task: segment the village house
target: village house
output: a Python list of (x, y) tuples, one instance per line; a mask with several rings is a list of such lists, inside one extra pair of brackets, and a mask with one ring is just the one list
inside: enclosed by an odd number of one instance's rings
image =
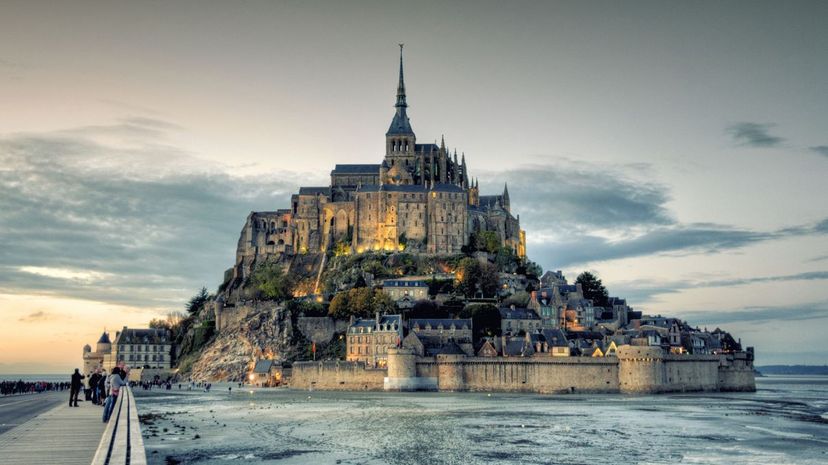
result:
[(533, 310), (526, 308), (516, 308), (512, 306), (509, 308), (500, 308), (501, 320), (501, 330), (502, 334), (517, 335), (521, 332), (528, 333), (541, 329), (541, 319)]
[(374, 319), (356, 319), (352, 317), (347, 331), (346, 344), (346, 360), (363, 362), (370, 367), (385, 368), (387, 361), (387, 349), (400, 346), (403, 338), (403, 325), (401, 315), (381, 315), (377, 313)]

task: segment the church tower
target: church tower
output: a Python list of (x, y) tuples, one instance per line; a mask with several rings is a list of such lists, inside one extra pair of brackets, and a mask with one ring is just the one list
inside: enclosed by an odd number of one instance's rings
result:
[(395, 107), (396, 111), (386, 136), (386, 158), (389, 159), (389, 164), (394, 164), (395, 159), (403, 157), (405, 158), (414, 157), (416, 137), (411, 127), (407, 113), (407, 106), (404, 80), (403, 59), (403, 44), (400, 44), (400, 58), (399, 77), (396, 102)]

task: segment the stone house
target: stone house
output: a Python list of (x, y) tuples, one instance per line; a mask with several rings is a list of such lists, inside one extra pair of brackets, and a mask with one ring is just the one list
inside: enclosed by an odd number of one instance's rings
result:
[[(166, 370), (170, 370), (173, 365), (173, 343), (169, 331), (164, 329), (130, 329), (125, 326), (121, 331), (116, 332), (116, 337), (113, 343), (113, 351), (115, 360), (112, 366), (116, 364), (122, 362), (131, 367)], [(109, 372), (112, 367), (108, 367)]]
[(248, 378), (249, 383), (256, 386), (267, 387), (272, 387), (280, 385), (283, 380), (282, 366), (273, 360), (263, 359), (265, 360), (257, 360)]
[(408, 324), (409, 334), (414, 333), (422, 343), (425, 349), (425, 355), (434, 355), (440, 352), (442, 348), (451, 343), (455, 344), (466, 354), (470, 356), (474, 356), (472, 319), (409, 319)]
[(381, 315), (377, 313), (374, 319), (356, 319), (352, 317), (347, 330), (346, 343), (346, 360), (363, 362), (369, 367), (385, 368), (387, 361), (387, 348), (398, 347), (403, 339), (403, 325), (401, 315)]
[(500, 308), (501, 320), (501, 330), (502, 334), (516, 335), (522, 331), (525, 333), (531, 333), (541, 329), (542, 325), (541, 319), (534, 310), (526, 308), (516, 308), (512, 306), (509, 308)]
[(424, 300), (428, 298), (428, 292), (429, 288), (427, 283), (422, 280), (385, 280), (382, 287), (382, 291), (390, 297), (393, 301), (398, 302), (404, 299), (410, 301)]

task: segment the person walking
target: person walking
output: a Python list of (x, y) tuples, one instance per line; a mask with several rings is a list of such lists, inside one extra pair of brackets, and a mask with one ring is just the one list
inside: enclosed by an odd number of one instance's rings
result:
[(80, 391), (82, 387), (82, 381), (85, 377), (79, 373), (79, 369), (77, 367), (74, 372), (71, 376), (70, 397), (69, 403), (70, 407), (78, 407), (78, 396)]

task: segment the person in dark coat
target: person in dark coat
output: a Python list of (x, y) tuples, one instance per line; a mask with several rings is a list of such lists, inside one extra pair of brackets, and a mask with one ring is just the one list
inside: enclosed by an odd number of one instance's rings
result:
[(70, 391), (70, 400), (69, 402), (70, 406), (78, 407), (78, 396), (80, 391), (82, 387), (82, 381), (85, 377), (79, 373), (79, 369), (77, 367), (74, 372), (71, 376)]
[(91, 393), (91, 401), (95, 404), (99, 404), (99, 397), (98, 384), (101, 376), (99, 367), (94, 372), (90, 377), (88, 383)]

